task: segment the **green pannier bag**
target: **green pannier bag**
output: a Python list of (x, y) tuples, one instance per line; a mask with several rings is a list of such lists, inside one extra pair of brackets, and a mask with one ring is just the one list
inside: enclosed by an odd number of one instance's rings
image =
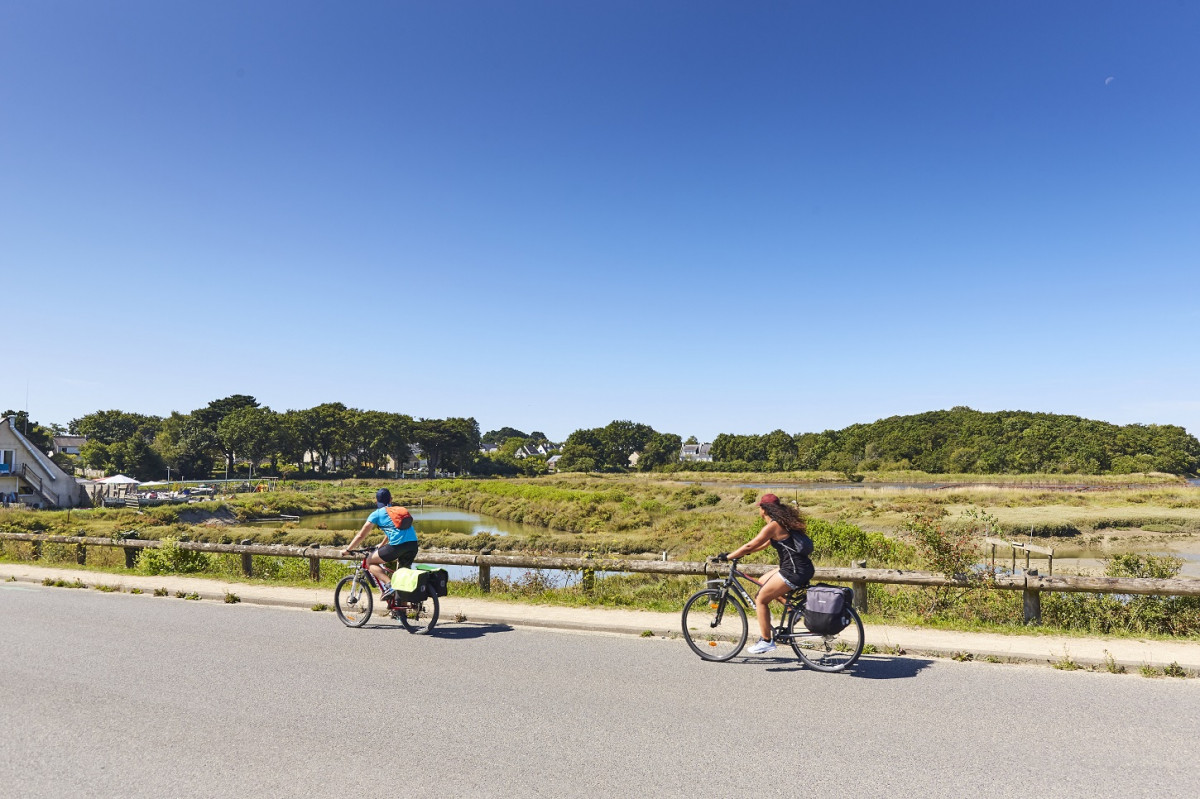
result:
[(417, 569), (399, 568), (392, 574), (391, 583), (396, 599), (400, 601), (418, 601), (426, 596), (427, 585), (429, 581), (428, 572)]
[(413, 569), (423, 571), (428, 575), (428, 580), (427, 587), (430, 593), (434, 593), (438, 596), (446, 596), (448, 592), (448, 573), (445, 569), (430, 565), (420, 564), (415, 564)]

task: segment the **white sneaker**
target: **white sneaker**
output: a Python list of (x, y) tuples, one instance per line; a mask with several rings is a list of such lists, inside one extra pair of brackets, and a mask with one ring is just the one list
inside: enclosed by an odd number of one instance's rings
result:
[(771, 641), (760, 639), (758, 642), (749, 648), (748, 653), (758, 655), (768, 653), (773, 651), (776, 649), (776, 645)]

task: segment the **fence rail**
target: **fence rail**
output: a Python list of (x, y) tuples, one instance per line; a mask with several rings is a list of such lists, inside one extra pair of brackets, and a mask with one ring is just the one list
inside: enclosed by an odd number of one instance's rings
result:
[[(1074, 592), (1166, 596), (1200, 596), (1200, 578), (1125, 578), (1067, 575), (1039, 575), (1034, 569), (1022, 574), (1000, 574), (984, 579), (964, 577), (950, 578), (938, 573), (908, 570), (866, 568), (862, 561), (851, 567), (817, 567), (815, 580), (849, 583), (854, 587), (855, 606), (866, 611), (866, 587), (868, 583), (938, 587), (972, 587), (1023, 591), (1026, 622), (1040, 620), (1040, 592)], [(483, 591), (489, 591), (491, 567), (527, 568), (583, 572), (587, 586), (596, 571), (715, 577), (727, 575), (729, 566), (716, 563), (580, 557), (551, 557), (520, 554), (507, 555), (421, 551), (417, 558), (426, 563), (479, 568), (479, 585)], [(192, 551), (241, 555), (243, 572), (250, 577), (253, 556), (308, 558), (312, 580), (320, 579), (320, 560), (344, 560), (340, 546), (296, 546), (256, 544), (247, 539), (239, 544), (177, 541), (178, 548)], [(87, 546), (123, 548), (128, 569), (135, 566), (139, 550), (163, 546), (159, 540), (136, 538), (134, 533), (118, 539), (21, 533), (0, 532), (0, 540), (33, 543), (35, 558), (40, 557), (41, 544), (75, 545), (78, 564), (85, 564)], [(740, 569), (757, 577), (773, 567), (760, 564), (746, 564)]]

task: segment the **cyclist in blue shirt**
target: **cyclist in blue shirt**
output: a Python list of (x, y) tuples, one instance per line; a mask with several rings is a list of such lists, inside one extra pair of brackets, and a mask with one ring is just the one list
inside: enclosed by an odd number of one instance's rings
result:
[(417, 555), (418, 543), (412, 517), (407, 508), (391, 505), (392, 498), (389, 489), (381, 488), (376, 493), (376, 510), (371, 514), (354, 538), (340, 554), (346, 555), (360, 543), (370, 532), (373, 526), (380, 528), (387, 538), (369, 557), (367, 561), (369, 571), (376, 578), (385, 598), (392, 592), (390, 579), (381, 564), (397, 560), (397, 568), (409, 568)]

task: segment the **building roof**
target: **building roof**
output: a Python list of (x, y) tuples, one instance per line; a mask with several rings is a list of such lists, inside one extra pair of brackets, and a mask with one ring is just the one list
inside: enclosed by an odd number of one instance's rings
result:
[(64, 474), (56, 465), (51, 462), (39, 451), (37, 447), (22, 434), (15, 423), (15, 416), (10, 416), (4, 418), (0, 424), (6, 424), (19, 442), (25, 447), (41, 467), (46, 470), (53, 480), (57, 480), (59, 474)]

